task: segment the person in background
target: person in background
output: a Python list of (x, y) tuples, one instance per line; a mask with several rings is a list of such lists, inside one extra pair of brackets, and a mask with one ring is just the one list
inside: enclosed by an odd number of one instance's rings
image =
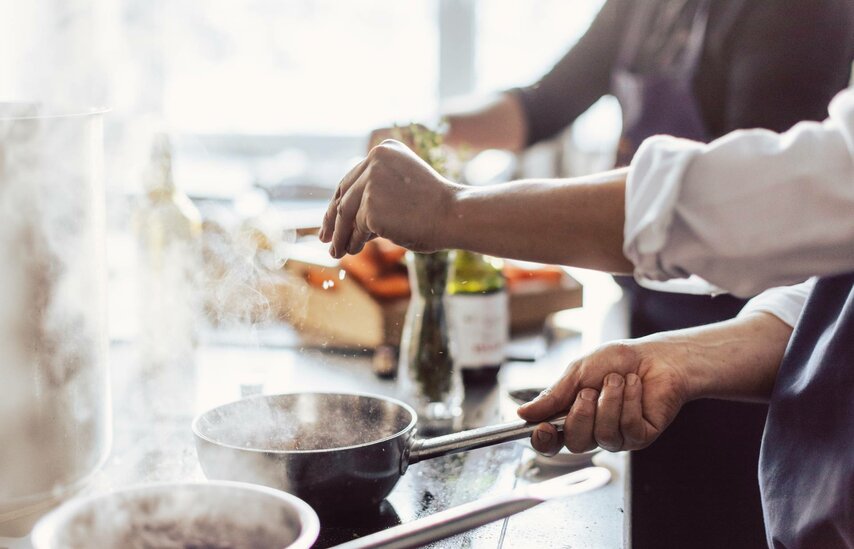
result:
[[(617, 97), (623, 112), (623, 127), (616, 165), (626, 165), (643, 139), (660, 133), (706, 142), (740, 128), (763, 128), (782, 132), (801, 120), (822, 120), (829, 100), (848, 84), (854, 20), (851, 0), (608, 0), (586, 33), (546, 75), (531, 86), (505, 91), (469, 109), (448, 112), (447, 143), (476, 149), (497, 148), (518, 151), (534, 143), (557, 135), (606, 93)], [(653, 448), (632, 454), (633, 540), (635, 548), (657, 547), (661, 531), (681, 545), (717, 547), (754, 547), (764, 536), (755, 474), (767, 406), (753, 403), (698, 401), (686, 405), (676, 422)], [(660, 292), (640, 287), (630, 279), (621, 279), (630, 304), (630, 335), (634, 337), (715, 322), (734, 317), (747, 301), (727, 294), (714, 297)], [(694, 474), (698, 463), (715, 463), (701, 478)], [(382, 129), (371, 136), (372, 145), (391, 135)], [(709, 526), (727, 522), (726, 530)]]
[[(832, 100), (827, 121), (799, 123), (783, 135), (760, 129), (735, 132), (708, 145), (661, 135), (644, 141), (629, 168), (573, 180), (522, 181), (494, 187), (464, 187), (439, 176), (401, 143), (390, 141), (377, 147), (342, 180), (319, 234), (334, 256), (358, 252), (369, 238), (381, 236), (419, 251), (456, 248), (521, 259), (559, 263), (614, 272), (632, 272), (640, 280), (666, 280), (698, 275), (715, 287), (744, 297), (765, 290), (736, 319), (606, 345), (569, 365), (562, 377), (518, 413), (528, 421), (542, 421), (554, 413), (569, 412), (562, 438), (548, 422), (538, 426), (531, 441), (540, 452), (555, 452), (562, 444), (577, 452), (599, 446), (612, 451), (644, 448), (662, 435), (686, 403), (698, 397), (770, 401), (762, 444), (759, 477), (769, 547), (778, 549), (854, 547), (854, 270), (854, 86)], [(694, 475), (706, 475), (716, 462), (698, 463)], [(658, 546), (678, 546), (664, 531)]]

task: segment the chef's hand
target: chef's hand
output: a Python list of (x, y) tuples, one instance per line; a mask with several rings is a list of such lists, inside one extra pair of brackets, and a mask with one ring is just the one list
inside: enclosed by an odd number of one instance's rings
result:
[(575, 453), (589, 451), (598, 446), (610, 451), (630, 450), (644, 448), (654, 441), (670, 423), (688, 398), (688, 391), (685, 371), (669, 352), (667, 345), (659, 342), (626, 341), (609, 344), (572, 363), (561, 378), (532, 401), (520, 407), (517, 413), (526, 421), (542, 421), (560, 413), (568, 412), (563, 437), (548, 423), (539, 424), (531, 439), (532, 445), (540, 452), (551, 455), (558, 452), (562, 444)]
[(401, 246), (420, 252), (431, 252), (442, 248), (442, 231), (454, 197), (461, 187), (445, 179), (401, 143), (393, 140), (387, 140), (372, 149), (367, 156), (342, 179), (325, 215), (319, 235), (322, 242), (331, 243), (330, 252), (336, 258), (359, 252), (367, 241), (378, 236), (386, 238)]

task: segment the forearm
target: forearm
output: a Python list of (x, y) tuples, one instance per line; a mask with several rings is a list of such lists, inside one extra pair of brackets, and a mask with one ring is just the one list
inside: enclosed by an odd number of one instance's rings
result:
[(502, 257), (568, 265), (610, 272), (632, 272), (632, 264), (622, 255), (626, 169), (588, 177), (565, 180), (533, 180), (486, 187), (464, 187), (458, 190), (447, 213), (446, 222), (441, 224), (441, 247), (466, 249)]
[(523, 109), (517, 97), (509, 93), (503, 93), (490, 98), (475, 105), (468, 104), (456, 109), (447, 111), (444, 115), (449, 124), (448, 132), (445, 138), (446, 143), (454, 147), (466, 147), (471, 149), (480, 150), (492, 148), (519, 151), (524, 148), (527, 138), (527, 123)]
[(775, 316), (767, 313), (757, 312), (743, 317), (706, 326), (657, 334), (640, 340), (651, 352), (666, 353), (673, 358), (673, 362), (684, 370), (689, 399), (708, 398), (755, 401), (767, 401), (770, 397), (780, 363), (792, 332), (792, 328)]

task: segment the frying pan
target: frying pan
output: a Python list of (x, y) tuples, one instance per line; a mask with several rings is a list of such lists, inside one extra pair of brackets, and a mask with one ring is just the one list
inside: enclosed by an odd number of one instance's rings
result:
[[(416, 414), (411, 407), (395, 399), (376, 395), (344, 393), (296, 393), (252, 397), (214, 408), (196, 417), (192, 425), (200, 464), (207, 478), (256, 483), (284, 490), (306, 501), (321, 515), (344, 509), (378, 505), (391, 491), (409, 465), (432, 458), (497, 444), (530, 436), (537, 424), (519, 421), (475, 429), (427, 439), (415, 438)], [(557, 429), (562, 430), (565, 417), (549, 420)]]

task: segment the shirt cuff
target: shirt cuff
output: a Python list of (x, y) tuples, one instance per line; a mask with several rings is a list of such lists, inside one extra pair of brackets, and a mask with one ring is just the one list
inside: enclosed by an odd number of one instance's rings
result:
[(811, 278), (805, 282), (797, 285), (773, 288), (765, 291), (749, 301), (738, 315), (740, 317), (757, 312), (764, 312), (772, 314), (791, 327), (795, 326), (804, 307), (806, 301), (815, 283), (815, 279)]
[(702, 143), (666, 136), (654, 136), (644, 141), (632, 161), (626, 187), (626, 219), (624, 229), (624, 254), (635, 266), (635, 277), (640, 280), (665, 280), (675, 278), (686, 278), (690, 274), (672, 267), (667, 269), (661, 260), (661, 253), (667, 242), (668, 234), (681, 188), (683, 176), (692, 161), (706, 147)]
[(710, 295), (714, 296), (729, 293), (724, 290), (695, 275), (691, 275), (686, 278), (670, 279), (662, 281), (645, 278), (635, 273), (635, 281), (641, 286), (647, 289), (662, 292), (696, 295)]

